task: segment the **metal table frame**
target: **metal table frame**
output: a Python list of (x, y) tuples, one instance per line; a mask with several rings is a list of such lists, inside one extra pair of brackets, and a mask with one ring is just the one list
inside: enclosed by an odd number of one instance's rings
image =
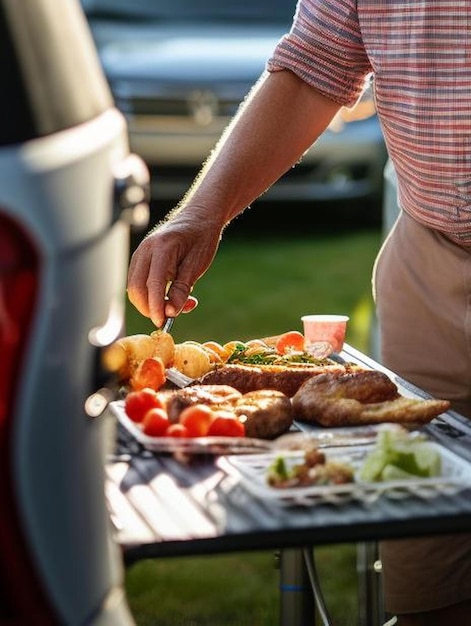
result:
[[(213, 458), (203, 458), (187, 466), (169, 455), (157, 455), (142, 449), (138, 443), (128, 441), (121, 442), (116, 454), (106, 466), (106, 493), (117, 542), (122, 546), (125, 565), (129, 565), (140, 559), (225, 553), (240, 551), (280, 551), (281, 626), (305, 626), (308, 614), (311, 625), (315, 599), (323, 623), (328, 623), (328, 615), (323, 616), (322, 595), (318, 582), (312, 551), (315, 546), (342, 543), (357, 543), (359, 580), (365, 605), (362, 614), (365, 626), (377, 626), (383, 617), (380, 578), (375, 568), (377, 540), (457, 532), (468, 532), (471, 525), (471, 489), (452, 495), (439, 495), (431, 501), (418, 498), (396, 500), (382, 497), (372, 505), (355, 502), (334, 506), (327, 503), (309, 507), (296, 507), (289, 510), (274, 503), (261, 502), (249, 494), (238, 482), (215, 465)], [(448, 412), (423, 428), (431, 437), (471, 462), (471, 426), (467, 420), (453, 412)], [(388, 373), (404, 395), (429, 396), (347, 345), (342, 357)], [(300, 589), (307, 589), (310, 593), (292, 593)]]

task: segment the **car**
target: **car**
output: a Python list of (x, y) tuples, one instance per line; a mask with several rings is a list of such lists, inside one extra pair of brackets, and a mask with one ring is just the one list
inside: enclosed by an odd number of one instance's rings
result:
[[(82, 0), (104, 70), (117, 105), (127, 119), (131, 149), (145, 160), (151, 170), (153, 199), (171, 202), (182, 197), (246, 94), (264, 69), (267, 60), (280, 37), (289, 29), (295, 9), (295, 0), (262, 0), (244, 3), (237, 0), (179, 0)], [(387, 156), (381, 128), (376, 115), (371, 86), (369, 84), (361, 100), (353, 110), (342, 109), (319, 140), (307, 151), (300, 163), (281, 178), (260, 200), (280, 202), (359, 201), (373, 204), (377, 213), (381, 210), (382, 172)]]
[(125, 117), (116, 109), (79, 0), (35, 0), (31, 2), (0, 0), (0, 17), (3, 96), (0, 105), (0, 502), (1, 513), (0, 534), (0, 623), (9, 626), (71, 626), (134, 625), (124, 590), (124, 573), (121, 550), (115, 541), (104, 495), (106, 453), (114, 443), (114, 434), (103, 414), (112, 388), (110, 376), (101, 365), (101, 352), (123, 332), (125, 289), (131, 226), (145, 227), (148, 219), (149, 171), (141, 158), (130, 152)]

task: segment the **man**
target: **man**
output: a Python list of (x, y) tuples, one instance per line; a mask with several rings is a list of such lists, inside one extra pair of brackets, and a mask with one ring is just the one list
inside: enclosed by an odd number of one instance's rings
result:
[[(401, 216), (379, 255), (374, 271), (374, 289), (381, 335), (382, 361), (386, 366), (437, 397), (450, 399), (454, 409), (471, 418), (471, 3), (467, 0), (428, 0), (405, 2), (401, 0), (299, 0), (292, 28), (279, 43), (263, 74), (210, 156), (192, 188), (166, 221), (144, 240), (133, 255), (129, 269), (128, 296), (139, 311), (160, 327), (166, 316), (174, 316), (194, 305), (189, 298), (193, 285), (209, 267), (217, 251), (224, 228), (296, 162), (325, 129), (341, 106), (354, 106), (369, 75), (373, 74), (378, 114), (398, 181)], [(398, 616), (400, 626), (471, 625), (471, 536), (463, 535), (385, 542), (381, 546), (387, 610)]]

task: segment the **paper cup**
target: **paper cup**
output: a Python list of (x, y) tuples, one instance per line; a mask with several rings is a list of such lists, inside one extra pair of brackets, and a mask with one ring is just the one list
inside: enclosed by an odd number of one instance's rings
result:
[(349, 317), (345, 315), (306, 315), (301, 317), (303, 325), (305, 338), (308, 351), (316, 351), (316, 346), (320, 347), (323, 344), (330, 344), (331, 352), (341, 352), (345, 340), (347, 324)]

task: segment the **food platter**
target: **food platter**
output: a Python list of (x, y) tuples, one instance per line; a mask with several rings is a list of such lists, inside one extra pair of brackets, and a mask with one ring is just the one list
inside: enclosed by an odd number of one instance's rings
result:
[(296, 425), (294, 429), (272, 441), (261, 439), (245, 437), (208, 437), (189, 438), (167, 437), (153, 437), (145, 434), (137, 423), (131, 420), (125, 412), (123, 399), (109, 403), (110, 410), (124, 428), (145, 448), (152, 452), (194, 454), (231, 455), (253, 454), (283, 450), (302, 450), (314, 443), (320, 448), (327, 448), (346, 447), (373, 444), (379, 432), (390, 425), (372, 425), (353, 428), (339, 428), (335, 429), (315, 428), (309, 424), (304, 432)]
[[(358, 480), (358, 470), (370, 447), (366, 446), (328, 448), (324, 450), (329, 460), (347, 462), (352, 465), (355, 471), (355, 482), (338, 485), (317, 485), (282, 488), (269, 486), (266, 479), (268, 468), (280, 453), (272, 451), (267, 453), (244, 455), (228, 455), (217, 460), (218, 466), (227, 473), (236, 477), (244, 488), (257, 498), (290, 506), (309, 506), (328, 503), (338, 505), (355, 500), (365, 503), (372, 503), (382, 496), (397, 498), (417, 497), (424, 499), (432, 498), (441, 494), (452, 495), (463, 489), (471, 487), (471, 465), (439, 444), (429, 443), (439, 452), (442, 463), (442, 473), (440, 477), (399, 480), (366, 483)], [(303, 456), (301, 452), (287, 451), (282, 454), (288, 464), (302, 463)]]
[(140, 426), (128, 417), (124, 409), (124, 401), (112, 401), (109, 406), (110, 410), (129, 433), (142, 445), (149, 450), (160, 453), (200, 454), (221, 455), (247, 454), (271, 449), (269, 441), (243, 437), (198, 437), (190, 438), (168, 437), (151, 437), (142, 432)]

